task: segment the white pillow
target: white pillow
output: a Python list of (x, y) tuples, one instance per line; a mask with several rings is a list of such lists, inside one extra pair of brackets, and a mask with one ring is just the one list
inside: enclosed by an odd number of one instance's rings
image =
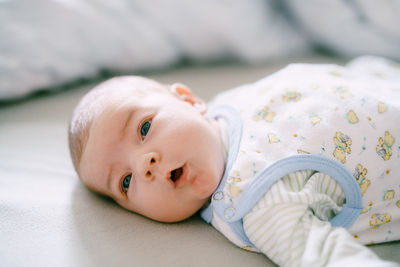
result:
[(386, 0), (348, 0), (344, 1), (332, 0), (310, 0), (306, 1), (300, 0), (285, 1), (294, 21), (314, 43), (327, 48), (339, 54), (349, 57), (354, 57), (365, 54), (372, 54), (398, 60), (400, 60), (400, 1)]
[(168, 67), (184, 60), (205, 62), (230, 57), (251, 62), (276, 58), (307, 49), (307, 43), (267, 1), (259, 0), (248, 1), (208, 0), (197, 1), (177, 0), (89, 0), (0, 0), (0, 99), (10, 99), (24, 96), (40, 88), (48, 88), (83, 77), (93, 77), (102, 69), (110, 70), (122, 73), (133, 73), (139, 70), (150, 70)]

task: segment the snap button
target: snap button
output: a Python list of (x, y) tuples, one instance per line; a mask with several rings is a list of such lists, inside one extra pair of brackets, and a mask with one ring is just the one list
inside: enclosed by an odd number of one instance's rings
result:
[(222, 191), (218, 191), (214, 193), (213, 198), (215, 201), (219, 201), (223, 199), (224, 197), (224, 193)]
[(236, 210), (234, 209), (236, 208), (230, 207), (226, 209), (225, 208), (224, 215), (226, 219), (230, 219), (235, 216)]

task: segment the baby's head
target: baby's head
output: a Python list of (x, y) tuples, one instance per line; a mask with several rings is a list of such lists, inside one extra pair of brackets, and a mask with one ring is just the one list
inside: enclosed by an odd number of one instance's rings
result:
[(111, 79), (100, 84), (84, 96), (74, 111), (69, 130), (69, 144), (73, 164), (81, 180), (89, 189), (112, 198), (122, 207), (158, 221), (170, 222), (182, 220), (192, 215), (202, 207), (217, 187), (223, 174), (223, 154), (218, 124), (213, 120), (205, 118), (206, 104), (186, 87), (180, 84), (167, 86), (145, 78), (134, 76), (126, 76)]

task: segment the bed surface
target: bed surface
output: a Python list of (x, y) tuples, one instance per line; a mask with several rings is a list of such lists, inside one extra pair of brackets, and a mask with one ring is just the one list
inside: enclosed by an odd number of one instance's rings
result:
[[(167, 224), (152, 221), (120, 208), (111, 201), (88, 191), (78, 180), (71, 163), (67, 145), (67, 125), (73, 108), (81, 97), (94, 85), (88, 84), (57, 93), (37, 96), (22, 102), (0, 106), (0, 266), (196, 266), (274, 266), (266, 257), (260, 254), (243, 251), (232, 244), (210, 226), (203, 222), (197, 215), (181, 223)], [(274, 62), (269, 65), (247, 66), (226, 64), (200, 67), (183, 67), (149, 76), (161, 82), (182, 82), (189, 86), (200, 96), (208, 100), (219, 91), (245, 83), (254, 81), (286, 65), (289, 61), (343, 63), (344, 60), (320, 57), (314, 57)], [(383, 258), (400, 262), (400, 241), (370, 247)]]

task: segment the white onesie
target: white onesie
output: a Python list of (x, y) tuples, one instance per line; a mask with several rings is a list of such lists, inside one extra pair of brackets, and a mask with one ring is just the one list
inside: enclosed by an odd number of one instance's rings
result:
[[(343, 249), (354, 249), (354, 254), (363, 255), (373, 264), (375, 258), (352, 240), (368, 244), (400, 239), (400, 65), (381, 58), (363, 57), (353, 61), (346, 66), (294, 64), (253, 84), (245, 85), (218, 95), (212, 102), (210, 116), (223, 119), (227, 125), (229, 148), (229, 154), (224, 175), (221, 183), (214, 194), (210, 205), (202, 211), (202, 217), (209, 222), (236, 244), (245, 249), (263, 252), (280, 265), (306, 265), (318, 259), (317, 265), (323, 265), (343, 255)], [(353, 236), (347, 235), (343, 228), (330, 226), (346, 227)]]

